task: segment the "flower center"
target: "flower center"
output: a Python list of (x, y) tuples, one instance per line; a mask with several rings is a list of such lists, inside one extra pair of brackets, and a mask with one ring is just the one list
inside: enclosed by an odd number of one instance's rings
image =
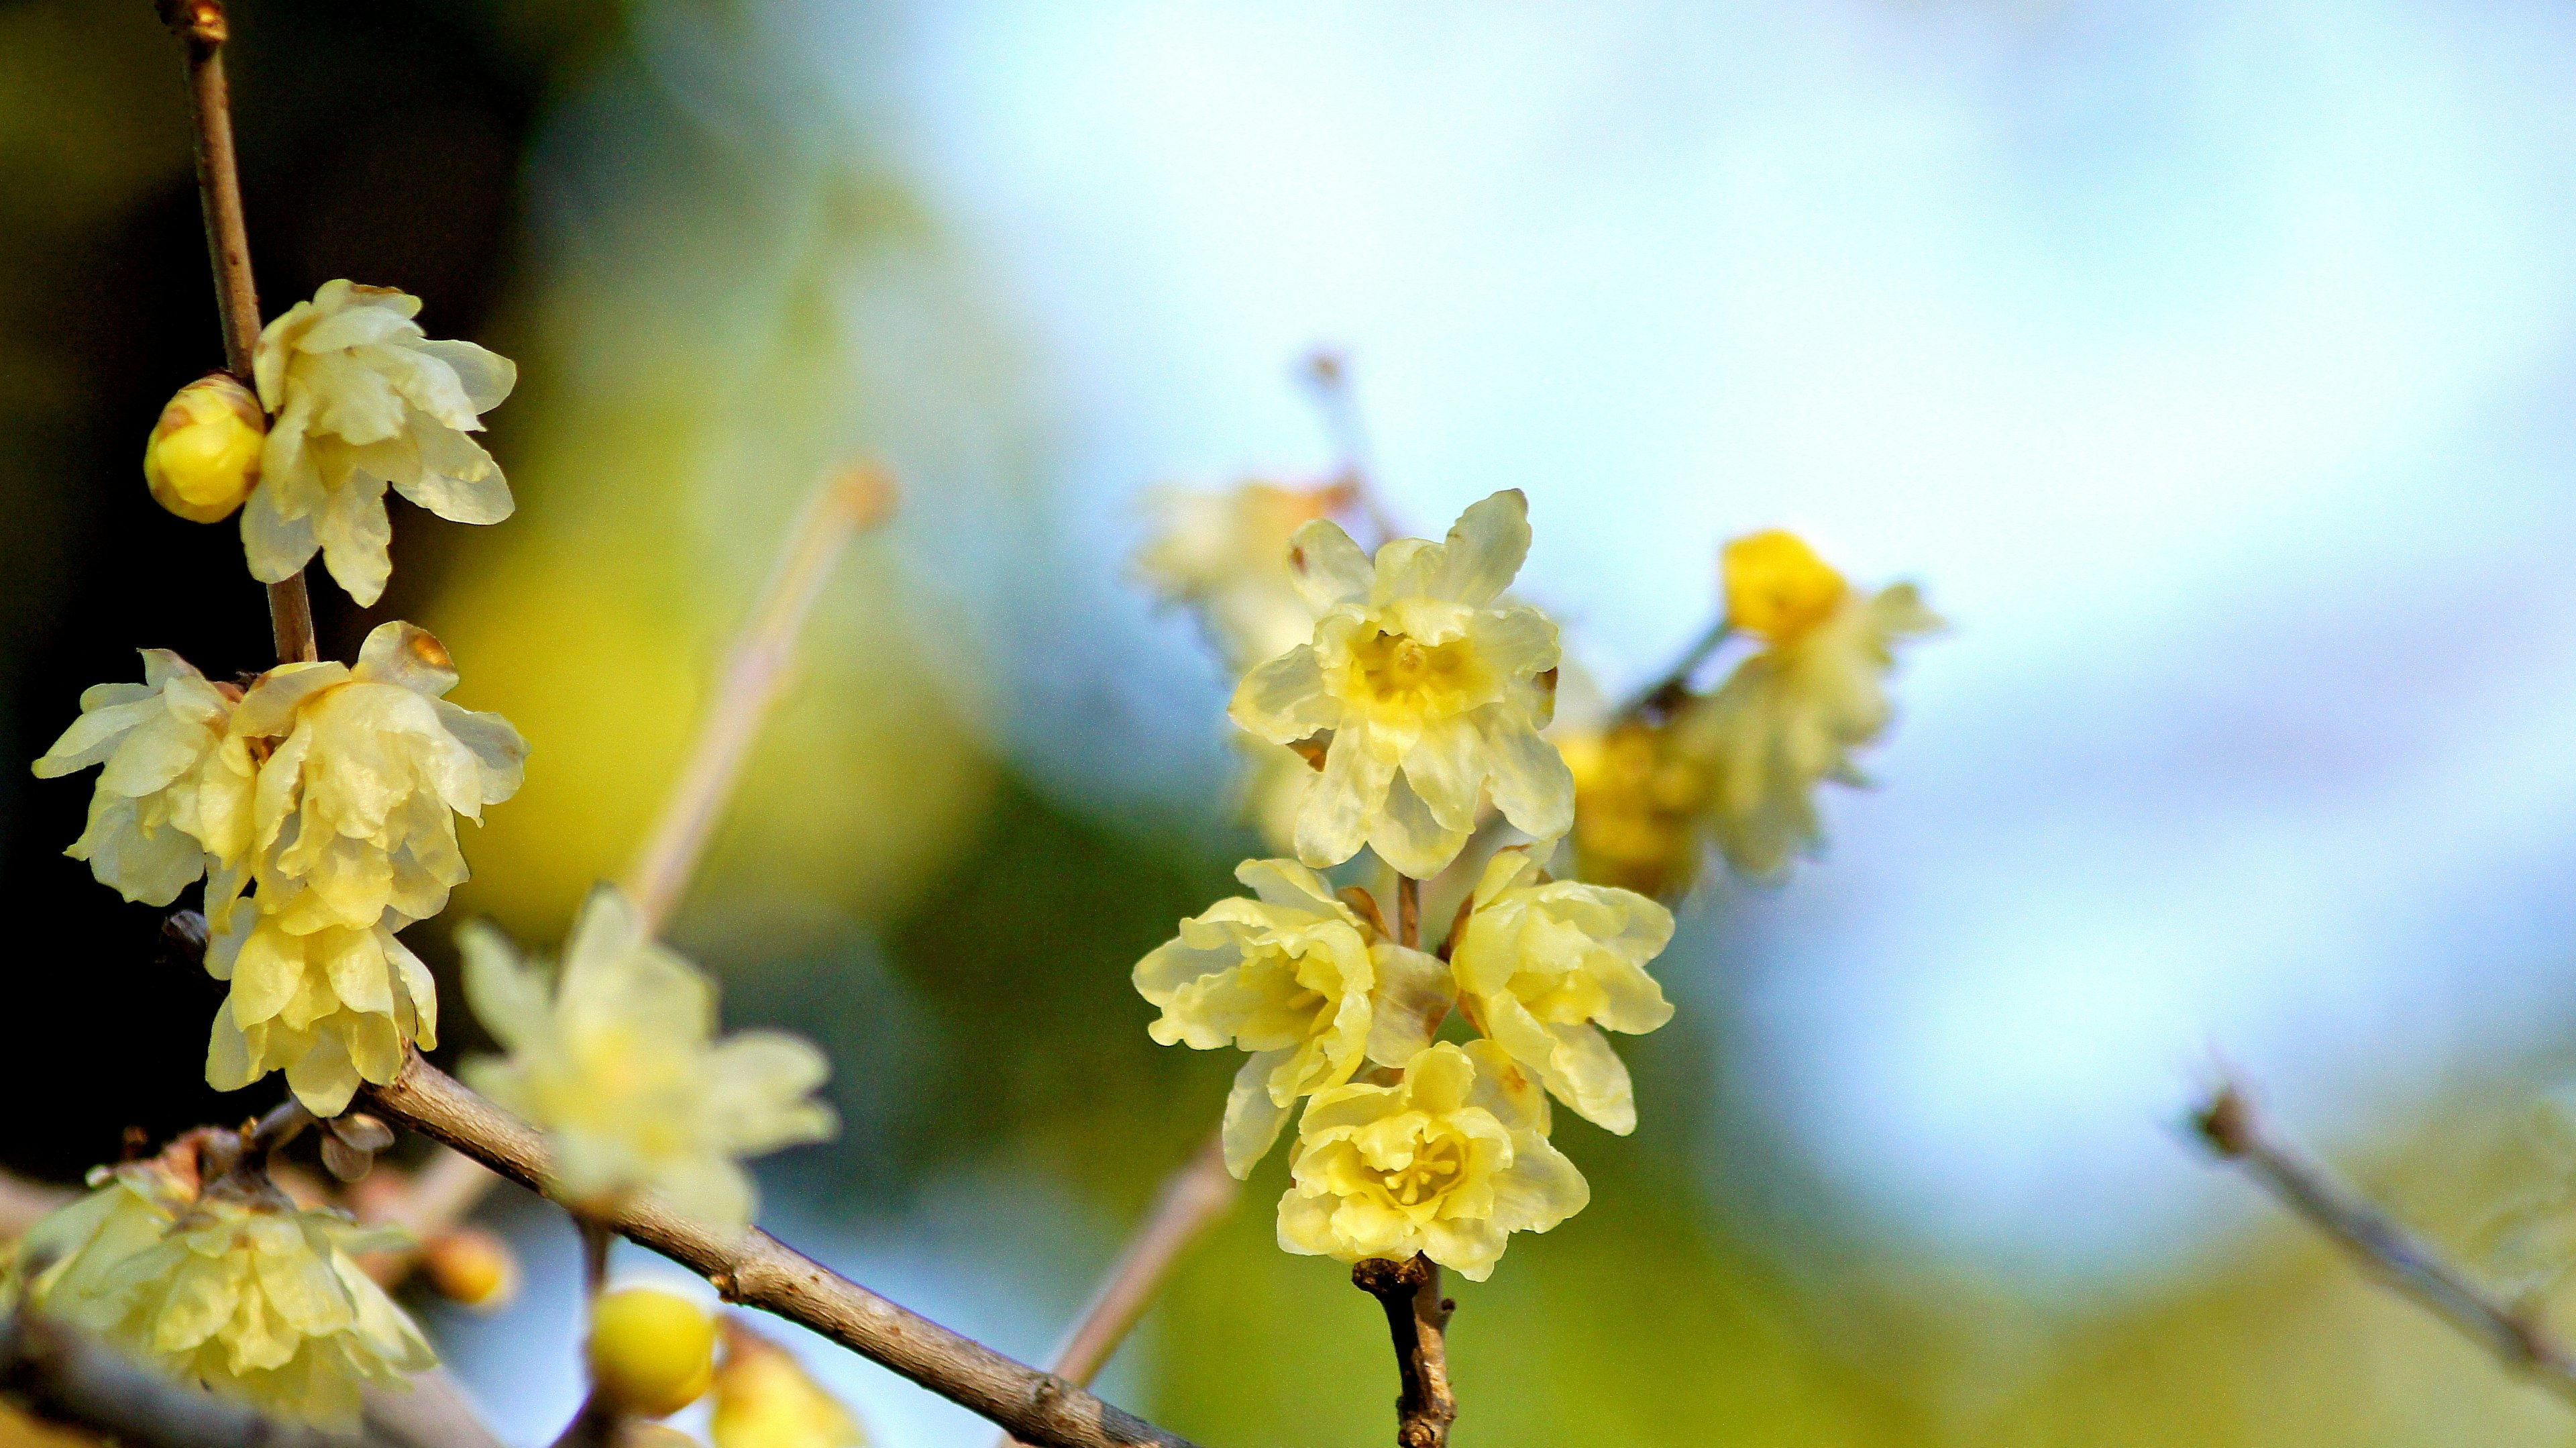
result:
[(1358, 694), (1380, 711), (1444, 717), (1474, 707), (1476, 688), (1482, 676), (1465, 639), (1429, 645), (1407, 634), (1380, 631), (1357, 645), (1351, 659)]
[(1422, 1142), (1409, 1163), (1402, 1167), (1378, 1172), (1378, 1189), (1390, 1206), (1410, 1208), (1436, 1204), (1464, 1180), (1468, 1166), (1466, 1144), (1458, 1138), (1444, 1134)]

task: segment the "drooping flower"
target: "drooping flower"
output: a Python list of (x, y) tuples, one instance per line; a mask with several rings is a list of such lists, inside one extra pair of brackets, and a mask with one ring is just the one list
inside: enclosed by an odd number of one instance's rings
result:
[(267, 421), (255, 396), (232, 375), (217, 371), (184, 386), (165, 407), (147, 442), (143, 466), (148, 487), (157, 502), (172, 514), (200, 523), (218, 522), (240, 507), (258, 479)]
[(1678, 747), (1703, 762), (1712, 779), (1703, 818), (1734, 869), (1753, 878), (1777, 875), (1794, 852), (1820, 844), (1823, 834), (1812, 793), (1821, 780), (1866, 784), (1850, 753), (1880, 736), (1893, 714), (1884, 686), (1897, 643), (1939, 630), (1943, 622), (1923, 605), (1914, 586), (1903, 582), (1873, 593), (1855, 590), (1792, 535), (1774, 532), (1735, 541), (1725, 552), (1726, 592), (1732, 626), (1766, 640), (1766, 648), (1746, 659), (1713, 695), (1684, 709), (1676, 724)]
[(508, 518), (514, 505), (500, 467), (467, 433), (481, 430), (480, 414), (501, 403), (515, 384), (515, 364), (470, 342), (430, 340), (415, 320), (421, 301), (398, 290), (334, 280), (266, 325), (256, 348), (254, 369), (260, 400), (274, 416), (242, 527), (251, 572), (264, 582), (280, 582), (304, 566), (319, 547), (332, 575), (359, 605), (374, 604), (390, 575), (390, 526), (383, 495), (388, 483), (416, 504), (455, 522), (489, 524)]
[(405, 1312), (356, 1265), (355, 1254), (405, 1245), (399, 1230), (360, 1228), (335, 1211), (299, 1209), (269, 1187), (251, 1191), (223, 1181), (202, 1190), (193, 1172), (176, 1169), (166, 1157), (92, 1173), (93, 1191), (29, 1229), (21, 1260), (45, 1264), (25, 1286), (31, 1307), (96, 1334), (169, 1375), (255, 1404), (272, 1414), (340, 1431), (356, 1427), (362, 1383), (403, 1386), (407, 1375), (435, 1366), (435, 1354)]
[(1145, 499), (1159, 529), (1134, 559), (1135, 572), (1163, 601), (1190, 606), (1230, 670), (1239, 674), (1311, 639), (1316, 614), (1293, 580), (1288, 562), (1292, 536), (1305, 523), (1326, 517), (1351, 501), (1349, 487), (1290, 488), (1264, 482), (1250, 482), (1226, 489), (1159, 488)]
[(749, 1226), (755, 1206), (754, 1188), (738, 1159), (829, 1136), (837, 1124), (831, 1108), (808, 1097), (828, 1073), (823, 1055), (802, 1039), (776, 1032), (743, 1032), (717, 1041), (715, 987), (689, 962), (652, 939), (622, 891), (602, 885), (589, 897), (574, 927), (559, 974), (525, 962), (497, 931), (478, 922), (459, 932), (467, 994), (479, 1019), (509, 1054), (467, 1063), (468, 1081), (545, 1132), (552, 1148), (556, 1190), (574, 1201), (609, 1201), (638, 1190), (656, 1191), (683, 1211), (738, 1229)]
[(1320, 615), (1310, 639), (1256, 669), (1241, 682), (1230, 709), (1238, 725), (1276, 744), (1328, 740), (1323, 773), (1301, 803), (1297, 832), (1298, 857), (1314, 867), (1338, 864), (1367, 844), (1400, 873), (1418, 878), (1435, 874), (1462, 848), (1486, 793), (1510, 824), (1536, 837), (1556, 837), (1570, 825), (1574, 789), (1565, 761), (1539, 733), (1551, 717), (1559, 647), (1556, 626), (1535, 608), (1494, 602), (1521, 566), (1529, 541), (1525, 498), (1516, 490), (1496, 494), (1468, 508), (1442, 544), (1412, 538), (1387, 543), (1371, 561), (1339, 526), (1324, 520), (1306, 523), (1294, 535), (1290, 564), (1300, 591)]
[(1137, 991), (1164, 1013), (1148, 1028), (1155, 1041), (1206, 1050), (1233, 1046), (1252, 1053), (1236, 1076), (1225, 1110), (1222, 1136), (1227, 1168), (1239, 1179), (1266, 1153), (1298, 1098), (1349, 1080), (1367, 1062), (1399, 1067), (1423, 1048), (1451, 1006), (1449, 971), (1438, 959), (1387, 940), (1310, 870), (1286, 860), (1251, 860), (1238, 866), (1237, 877), (1257, 898), (1230, 898), (1180, 925), (1178, 936), (1147, 955), (1132, 972)]
[(1548, 1106), (1544, 1093), (1496, 1043), (1479, 1040), (1464, 1047), (1439, 1042), (1415, 1056), (1396, 1085), (1347, 1084), (1316, 1093), (1300, 1122), (1289, 1189), (1278, 1207), (1278, 1239), (1284, 1251), (1349, 1260), (1407, 1258), (1419, 1252), (1477, 1282), (1486, 1279), (1515, 1231), (1545, 1232), (1586, 1206), (1590, 1189), (1578, 1170), (1547, 1138)]
[(1488, 863), (1451, 956), (1464, 1011), (1477, 1029), (1532, 1073), (1549, 1092), (1586, 1118), (1620, 1135), (1633, 1131), (1636, 1119), (1630, 1073), (1601, 1032), (1645, 1033), (1666, 1024), (1674, 1010), (1644, 966), (1668, 944), (1675, 922), (1666, 908), (1630, 890), (1548, 879), (1529, 851), (1504, 850)]
[(415, 921), (436, 915), (468, 872), (457, 843), (455, 815), (479, 820), (482, 806), (511, 798), (523, 781), (526, 743), (500, 716), (463, 709), (442, 698), (459, 679), (447, 652), (428, 632), (397, 620), (370, 632), (354, 670), (337, 663), (286, 665), (270, 671), (245, 694), (234, 720), (236, 732), (280, 740), (260, 769), (254, 809), (256, 879), (261, 910), (297, 934), (332, 926), (373, 928), (389, 909)]
[(81, 694), (82, 714), (31, 768), (38, 778), (56, 778), (95, 764), (104, 766), (94, 789), (86, 829), (66, 853), (91, 864), (95, 877), (132, 901), (165, 906), (205, 872), (210, 853), (222, 864), (238, 858), (248, 843), (253, 762), (247, 748), (228, 731), (238, 693), (207, 680), (191, 665), (168, 650), (142, 650), (146, 682), (98, 684)]
[(868, 1438), (853, 1413), (813, 1379), (788, 1350), (728, 1316), (722, 1323), (726, 1357), (714, 1376), (714, 1404), (708, 1428), (714, 1448), (862, 1448)]
[(389, 910), (371, 927), (324, 924), (298, 934), (251, 901), (219, 909), (204, 961), (209, 974), (232, 985), (213, 1022), (205, 1078), (215, 1090), (234, 1091), (281, 1069), (297, 1099), (319, 1117), (334, 1117), (346, 1108), (361, 1081), (389, 1085), (402, 1070), (407, 1043), (433, 1049), (438, 1041), (435, 985), (426, 967), (392, 932), (409, 921)]
[(1675, 746), (1670, 722), (1629, 718), (1599, 729), (1562, 736), (1558, 741), (1576, 781), (1577, 801), (1572, 835), (1579, 878), (1669, 900), (1687, 891), (1699, 873), (1701, 817), (1709, 786), (1707, 770)]

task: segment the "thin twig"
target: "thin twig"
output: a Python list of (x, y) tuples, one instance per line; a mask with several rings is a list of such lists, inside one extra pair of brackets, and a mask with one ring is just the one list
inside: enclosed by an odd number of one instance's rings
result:
[(1397, 906), (1397, 943), (1407, 948), (1419, 949), (1420, 939), (1420, 880), (1398, 873), (1396, 886)]
[(2319, 1167), (2265, 1136), (2246, 1095), (2232, 1085), (2224, 1087), (2191, 1118), (2198, 1135), (2217, 1155), (2240, 1166), (2309, 1225), (2352, 1255), (2365, 1269), (2492, 1353), (2509, 1368), (2524, 1372), (2567, 1399), (2576, 1402), (2576, 1361), (2533, 1311), (2510, 1306), (2492, 1296), (2426, 1244)]
[[(1127, 1413), (1052, 1374), (1039, 1372), (852, 1283), (755, 1229), (738, 1235), (682, 1214), (648, 1194), (601, 1215), (601, 1220), (621, 1235), (706, 1277), (725, 1300), (766, 1310), (809, 1328), (1006, 1428), (1022, 1442), (1049, 1448), (1191, 1448), (1187, 1441)], [(519, 1184), (540, 1190), (552, 1168), (539, 1134), (414, 1054), (395, 1083), (364, 1089), (376, 1111), (465, 1153)]]
[(730, 659), (686, 761), (628, 875), (628, 891), (648, 929), (658, 932), (680, 900), (761, 726), (783, 688), (799, 632), (846, 543), (891, 516), (898, 496), (893, 477), (871, 462), (852, 465), (820, 491), (801, 516)]
[(1612, 713), (1612, 722), (1625, 722), (1652, 713), (1667, 713), (1687, 695), (1691, 679), (1703, 663), (1719, 649), (1731, 635), (1731, 624), (1722, 614), (1689, 646), (1675, 663), (1654, 681), (1642, 687), (1621, 703)]
[[(1087, 1388), (1152, 1304), (1183, 1254), (1231, 1211), (1241, 1187), (1226, 1168), (1221, 1134), (1214, 1134), (1163, 1182), (1152, 1206), (1103, 1275), (1083, 1313), (1049, 1360), (1051, 1373), (1067, 1382)], [(995, 1447), (1006, 1448), (1015, 1441), (1006, 1434)]]
[[(230, 33), (223, 0), (160, 0), (162, 18), (184, 43), (194, 130), (196, 170), (225, 350), (226, 369), (246, 386), (254, 385), (253, 361), (261, 324), (239, 181), (227, 80), (222, 51)], [(274, 643), (279, 662), (309, 661), (319, 658), (310, 600), (302, 572), (267, 587)]]
[(1396, 1442), (1399, 1448), (1445, 1448), (1458, 1409), (1446, 1368), (1445, 1331), (1456, 1304), (1442, 1296), (1441, 1269), (1421, 1253), (1408, 1260), (1366, 1259), (1353, 1266), (1353, 1283), (1377, 1298), (1387, 1318), (1400, 1377)]

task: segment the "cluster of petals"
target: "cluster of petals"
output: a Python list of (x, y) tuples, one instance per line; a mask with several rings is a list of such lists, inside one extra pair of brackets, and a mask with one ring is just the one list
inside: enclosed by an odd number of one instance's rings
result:
[(1135, 573), (1163, 602), (1191, 608), (1231, 672), (1242, 673), (1311, 639), (1317, 612), (1297, 586), (1287, 563), (1296, 530), (1349, 504), (1352, 492), (1346, 485), (1300, 488), (1256, 481), (1221, 490), (1176, 487), (1156, 488), (1144, 500), (1156, 529), (1134, 560)]
[(1559, 837), (1571, 823), (1575, 791), (1565, 761), (1540, 734), (1552, 717), (1559, 644), (1556, 626), (1537, 608), (1497, 602), (1525, 559), (1530, 537), (1524, 496), (1515, 490), (1498, 493), (1469, 507), (1442, 543), (1407, 538), (1387, 543), (1373, 559), (1329, 519), (1307, 522), (1293, 534), (1289, 564), (1299, 590), (1318, 617), (1309, 638), (1244, 677), (1229, 708), (1238, 725), (1272, 743), (1322, 749), (1321, 776), (1301, 801), (1296, 828), (1297, 856), (1316, 868), (1342, 863), (1366, 845), (1395, 870), (1418, 879), (1438, 872), (1463, 848), (1486, 797), (1512, 825), (1535, 837)]
[(361, 1228), (336, 1211), (298, 1208), (271, 1189), (230, 1190), (227, 1182), (202, 1191), (193, 1174), (158, 1158), (92, 1173), (93, 1190), (32, 1227), (20, 1246), (20, 1261), (45, 1264), (22, 1287), (29, 1307), (97, 1335), (176, 1379), (251, 1402), (272, 1414), (342, 1432), (357, 1427), (362, 1384), (396, 1385), (435, 1364), (435, 1355), (411, 1319), (358, 1265), (355, 1254), (404, 1245), (399, 1231)]
[(1419, 1052), (1392, 1086), (1354, 1082), (1317, 1092), (1305, 1112), (1291, 1165), (1291, 1186), (1278, 1207), (1277, 1238), (1286, 1251), (1352, 1261), (1425, 1255), (1475, 1281), (1486, 1279), (1515, 1231), (1544, 1232), (1584, 1208), (1590, 1189), (1577, 1168), (1549, 1141), (1547, 1096), (1514, 1059), (1492, 1040), (1466, 1044), (1438, 1043)]
[(466, 992), (477, 1017), (508, 1054), (466, 1063), (468, 1082), (545, 1132), (553, 1155), (553, 1189), (572, 1201), (606, 1203), (648, 1190), (690, 1215), (740, 1231), (750, 1224), (757, 1204), (754, 1188), (739, 1159), (830, 1136), (838, 1124), (830, 1106), (810, 1098), (829, 1069), (820, 1052), (800, 1038), (777, 1032), (743, 1032), (718, 1040), (716, 988), (694, 965), (652, 938), (631, 902), (615, 887), (602, 885), (584, 902), (558, 970), (527, 960), (495, 929), (478, 921), (459, 932)]
[(1251, 860), (1238, 867), (1237, 877), (1255, 896), (1227, 899), (1180, 925), (1177, 937), (1145, 956), (1132, 973), (1135, 987), (1162, 1015), (1148, 1028), (1155, 1041), (1207, 1050), (1232, 1046), (1250, 1053), (1237, 1075), (1225, 1109), (1221, 1139), (1228, 1168), (1239, 1179), (1268, 1151), (1298, 1099), (1348, 1081), (1367, 1063), (1399, 1068), (1421, 1050), (1452, 1005), (1449, 970), (1435, 958), (1387, 939), (1311, 870), (1288, 860)]
[(269, 671), (244, 690), (209, 681), (173, 653), (145, 651), (146, 683), (98, 685), (82, 695), (82, 715), (33, 767), (42, 778), (100, 764), (86, 831), (69, 851), (129, 898), (164, 905), (195, 879), (207, 877), (208, 971), (233, 986), (210, 1031), (208, 1082), (232, 1090), (282, 1069), (300, 1100), (324, 1116), (343, 1110), (360, 1080), (390, 1082), (409, 1043), (436, 1044), (436, 1002), (427, 972), (392, 932), (438, 912), (466, 874), (454, 818), (473, 818), (520, 787), (527, 746), (506, 721), (447, 702), (458, 675), (435, 637), (395, 621), (371, 632), (355, 665), (294, 662)]
[(453, 521), (489, 525), (510, 516), (514, 503), (499, 465), (468, 434), (481, 429), (480, 414), (499, 404), (516, 384), (515, 364), (472, 343), (429, 339), (416, 321), (420, 300), (398, 290), (334, 280), (269, 323), (257, 342), (253, 371), (260, 401), (274, 416), (241, 526), (249, 568), (263, 582), (283, 582), (320, 551), (333, 578), (362, 606), (376, 602), (390, 575), (390, 525), (383, 493), (389, 485), (418, 505)]

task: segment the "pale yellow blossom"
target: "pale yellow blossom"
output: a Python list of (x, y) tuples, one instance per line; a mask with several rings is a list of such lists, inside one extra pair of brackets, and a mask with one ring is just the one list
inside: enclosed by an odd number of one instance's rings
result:
[(1702, 818), (1736, 871), (1757, 878), (1777, 875), (1795, 852), (1821, 844), (1822, 828), (1812, 794), (1822, 780), (1865, 785), (1851, 752), (1879, 737), (1893, 714), (1884, 686), (1896, 644), (1943, 627), (1909, 583), (1873, 592), (1854, 589), (1788, 534), (1767, 534), (1731, 544), (1726, 556), (1730, 621), (1765, 640), (1766, 648), (1746, 659), (1714, 694), (1687, 707), (1676, 720), (1677, 745), (1709, 770), (1710, 786)]
[(1556, 625), (1534, 607), (1496, 603), (1525, 558), (1530, 537), (1523, 495), (1507, 490), (1469, 507), (1442, 544), (1407, 538), (1386, 544), (1372, 561), (1335, 523), (1311, 521), (1294, 534), (1290, 564), (1302, 595), (1321, 614), (1309, 641), (1258, 667), (1240, 683), (1230, 710), (1237, 724), (1275, 744), (1328, 740), (1322, 777), (1305, 793), (1297, 823), (1297, 854), (1311, 866), (1337, 865), (1367, 845), (1398, 872), (1418, 878), (1436, 874), (1464, 845), (1486, 795), (1510, 823), (1535, 837), (1556, 837), (1570, 825), (1574, 789), (1565, 761), (1539, 733), (1550, 721), (1559, 648)]
[(469, 1081), (546, 1132), (554, 1156), (554, 1189), (574, 1201), (609, 1201), (638, 1190), (653, 1190), (683, 1211), (739, 1230), (749, 1224), (756, 1206), (753, 1185), (738, 1159), (829, 1136), (837, 1124), (831, 1108), (808, 1097), (828, 1073), (825, 1059), (808, 1042), (779, 1032), (744, 1032), (716, 1041), (716, 989), (691, 963), (650, 938), (632, 904), (613, 886), (595, 889), (574, 926), (559, 973), (522, 962), (505, 937), (479, 921), (459, 932), (467, 994), (478, 1017), (509, 1055), (467, 1063)]
[(1316, 1093), (1300, 1122), (1289, 1187), (1279, 1206), (1277, 1230), (1284, 1251), (1349, 1260), (1408, 1258), (1418, 1252), (1476, 1282), (1486, 1279), (1515, 1231), (1544, 1232), (1584, 1208), (1589, 1187), (1575, 1166), (1547, 1139), (1548, 1105), (1543, 1091), (1496, 1043), (1479, 1040), (1466, 1046), (1437, 1043), (1416, 1056), (1395, 1085), (1347, 1084)]
[(1310, 870), (1287, 860), (1251, 860), (1235, 872), (1257, 898), (1230, 898), (1181, 923), (1178, 936), (1147, 955), (1133, 970), (1134, 986), (1163, 1013), (1149, 1028), (1155, 1041), (1206, 1050), (1232, 1046), (1251, 1053), (1236, 1077), (1225, 1109), (1222, 1136), (1227, 1168), (1239, 1179), (1267, 1152), (1298, 1098), (1347, 1081), (1367, 1062), (1397, 1067), (1420, 1051), (1451, 1007), (1449, 972), (1436, 958), (1384, 939)]
[(407, 623), (389, 622), (369, 634), (355, 669), (334, 662), (280, 666), (247, 692), (234, 717), (236, 732), (279, 739), (260, 771), (253, 814), (260, 909), (299, 934), (328, 926), (373, 927), (389, 909), (415, 921), (437, 914), (468, 872), (458, 845), (455, 815), (479, 821), (482, 807), (511, 798), (523, 780), (526, 743), (500, 716), (463, 709), (442, 698), (459, 679), (448, 654), (433, 636)]
[(1572, 836), (1579, 878), (1667, 899), (1686, 893), (1699, 872), (1701, 820), (1710, 784), (1708, 770), (1676, 746), (1671, 722), (1630, 719), (1599, 729), (1562, 734), (1558, 741), (1576, 781), (1577, 803)]
[(862, 1448), (868, 1439), (857, 1419), (838, 1399), (816, 1382), (788, 1350), (728, 1317), (722, 1325), (726, 1355), (714, 1378), (714, 1404), (708, 1428), (714, 1448)]
[(1675, 925), (1670, 911), (1629, 890), (1568, 881), (1549, 881), (1530, 851), (1498, 851), (1476, 886), (1467, 920), (1450, 954), (1463, 1009), (1480, 1031), (1535, 1075), (1551, 1094), (1594, 1123), (1622, 1135), (1634, 1130), (1636, 1119), (1631, 1076), (1602, 1031), (1649, 1032), (1668, 1022), (1674, 1010), (1644, 966), (1668, 944)]
[(1300, 592), (1288, 568), (1291, 538), (1304, 523), (1326, 517), (1351, 501), (1349, 487), (1290, 488), (1264, 482), (1249, 482), (1227, 489), (1157, 488), (1146, 496), (1158, 530), (1134, 558), (1135, 573), (1164, 601), (1190, 606), (1230, 670), (1239, 674), (1311, 639), (1317, 611)]
[(133, 901), (164, 906), (205, 873), (210, 853), (220, 865), (238, 859), (248, 844), (253, 758), (229, 730), (237, 693), (205, 679), (193, 666), (168, 650), (143, 650), (145, 682), (99, 684), (82, 693), (80, 716), (31, 768), (38, 778), (55, 778), (95, 764), (104, 766), (94, 789), (86, 829), (66, 853), (90, 863), (95, 877)]
[(143, 466), (147, 484), (155, 500), (170, 513), (200, 523), (218, 522), (240, 507), (257, 481), (266, 432), (266, 417), (251, 391), (228, 373), (216, 372), (184, 386), (166, 405), (148, 440)]
[(427, 967), (392, 933), (407, 921), (391, 911), (366, 928), (328, 924), (297, 934), (249, 901), (220, 912), (204, 961), (209, 974), (232, 985), (213, 1022), (205, 1078), (217, 1090), (236, 1090), (281, 1069), (297, 1099), (318, 1116), (331, 1117), (345, 1109), (361, 1081), (388, 1085), (401, 1072), (407, 1043), (433, 1049), (437, 1042), (437, 1000)]
[(390, 526), (383, 494), (388, 483), (419, 506), (456, 522), (490, 524), (510, 516), (514, 503), (499, 465), (467, 434), (482, 428), (478, 415), (504, 400), (515, 384), (515, 364), (470, 342), (430, 340), (415, 320), (421, 301), (397, 290), (334, 280), (266, 325), (257, 344), (254, 369), (260, 400), (274, 416), (262, 456), (259, 481), (243, 514), (242, 530), (251, 572), (264, 582), (280, 582), (304, 566), (319, 547), (332, 576), (361, 606), (375, 603), (390, 573)]
[(435, 1355), (412, 1321), (357, 1264), (355, 1254), (404, 1245), (400, 1231), (359, 1228), (336, 1211), (299, 1209), (270, 1188), (221, 1183), (205, 1191), (157, 1159), (93, 1173), (94, 1191), (31, 1228), (21, 1250), (26, 1261), (43, 1264), (25, 1287), (31, 1308), (89, 1331), (175, 1378), (253, 1403), (272, 1414), (341, 1431), (357, 1427), (362, 1383), (403, 1386), (407, 1375), (435, 1365)]

